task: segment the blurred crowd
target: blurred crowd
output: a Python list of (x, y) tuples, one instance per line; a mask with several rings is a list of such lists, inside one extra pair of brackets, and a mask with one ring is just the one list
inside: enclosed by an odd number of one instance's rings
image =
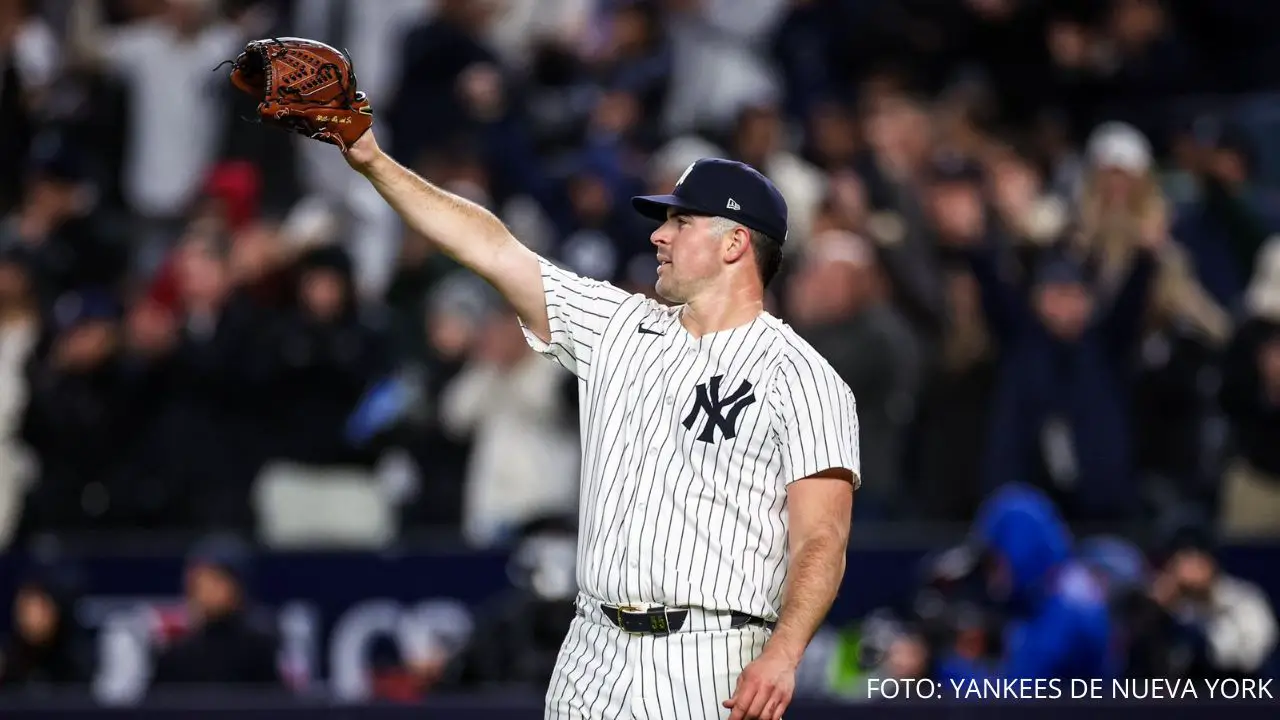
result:
[(1006, 485), (983, 502), (966, 543), (929, 555), (921, 565), (918, 586), (895, 606), (882, 608), (852, 626), (821, 631), (806, 655), (798, 683), (806, 695), (864, 701), (893, 698), (875, 679), (930, 679), (956, 690), (961, 699), (992, 699), (982, 682), (995, 678), (1059, 680), (1057, 688), (1046, 685), (1035, 691), (1039, 699), (1074, 698), (1069, 680), (1102, 681), (1094, 697), (1124, 698), (1112, 688), (1115, 680), (1137, 680), (1131, 698), (1158, 698), (1140, 684), (1155, 677), (1170, 684), (1163, 697), (1206, 698), (1247, 682), (1268, 681), (1280, 675), (1280, 630), (1271, 601), (1259, 586), (1222, 568), (1211, 528), (1187, 517), (1141, 545), (1117, 535), (1077, 535), (1067, 528), (1057, 507), (1043, 492), (1025, 485)]
[(1280, 342), (1280, 149), (1276, 145), (1280, 5), (1267, 2), (1124, 0), (378, 0), (4, 0), (0, 8), (0, 321), (0, 537), (17, 546), (45, 533), (240, 530), (275, 545), (380, 544), (414, 530), (460, 531), (473, 546), (495, 545), (535, 518), (575, 514), (577, 460), (574, 382), (526, 349), (510, 311), (484, 284), (410, 232), (332, 148), (253, 124), (253, 102), (230, 88), (224, 66), (249, 38), (299, 34), (346, 48), (374, 105), (382, 145), (428, 179), (494, 210), (524, 242), (580, 273), (650, 293), (656, 269), (647, 223), (630, 212), (628, 195), (668, 189), (693, 159), (716, 154), (750, 162), (775, 179), (792, 209), (788, 258), (767, 302), (830, 360), (859, 398), (864, 483), (859, 519), (968, 521), (993, 488), (1019, 481), (1045, 489), (1071, 522), (1131, 523), (1193, 509), (1240, 536), (1280, 529)]

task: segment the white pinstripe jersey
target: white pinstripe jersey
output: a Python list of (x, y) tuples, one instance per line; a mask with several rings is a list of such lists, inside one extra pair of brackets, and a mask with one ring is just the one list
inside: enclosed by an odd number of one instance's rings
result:
[(655, 604), (743, 612), (773, 620), (777, 615), (788, 564), (786, 486), (792, 481), (836, 466), (860, 475), (858, 424), (853, 394), (826, 361), (783, 322), (765, 312), (746, 325), (696, 338), (679, 323), (680, 310), (561, 269), (544, 259), (540, 262), (552, 342), (544, 343), (525, 328), (525, 337), (533, 349), (554, 359), (579, 378), (582, 449), (581, 497), (577, 578), (580, 591), (609, 604)]

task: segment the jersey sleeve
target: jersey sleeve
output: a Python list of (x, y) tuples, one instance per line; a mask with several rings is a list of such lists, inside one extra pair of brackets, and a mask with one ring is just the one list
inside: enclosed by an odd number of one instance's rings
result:
[(520, 323), (525, 339), (532, 349), (557, 361), (560, 365), (580, 378), (585, 378), (593, 360), (595, 351), (608, 323), (618, 309), (631, 296), (627, 292), (611, 284), (583, 277), (558, 267), (545, 258), (539, 258), (541, 274), (551, 335), (550, 342), (545, 342), (531, 331), (522, 318)]
[(779, 442), (784, 475), (789, 483), (832, 468), (843, 468), (852, 471), (855, 490), (861, 485), (859, 429), (855, 398), (850, 388), (816, 353), (793, 352), (784, 357), (769, 393), (774, 415), (774, 429)]

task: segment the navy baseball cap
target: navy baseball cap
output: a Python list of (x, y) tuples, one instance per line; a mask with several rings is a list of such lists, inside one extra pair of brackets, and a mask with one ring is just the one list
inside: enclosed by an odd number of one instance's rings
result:
[(787, 239), (788, 213), (785, 199), (773, 183), (757, 170), (743, 163), (719, 158), (707, 158), (696, 161), (688, 167), (678, 181), (671, 194), (632, 197), (632, 205), (643, 216), (660, 221), (666, 221), (669, 208), (675, 208), (697, 214), (724, 217), (765, 234), (781, 243)]

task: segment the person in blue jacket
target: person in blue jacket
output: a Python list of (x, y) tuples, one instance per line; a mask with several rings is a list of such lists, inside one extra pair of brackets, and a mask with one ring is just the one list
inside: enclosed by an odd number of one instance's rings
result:
[(993, 600), (1003, 605), (1008, 618), (1001, 655), (993, 664), (953, 653), (936, 659), (935, 670), (939, 680), (960, 682), (985, 678), (1068, 679), (1108, 679), (1119, 676), (1119, 653), (1113, 642), (1113, 622), (1105, 588), (1087, 567), (1072, 557), (1071, 536), (1056, 508), (1044, 493), (1030, 486), (1010, 485), (997, 490), (981, 507), (974, 528), (974, 539), (984, 554), (987, 569), (987, 584)]

